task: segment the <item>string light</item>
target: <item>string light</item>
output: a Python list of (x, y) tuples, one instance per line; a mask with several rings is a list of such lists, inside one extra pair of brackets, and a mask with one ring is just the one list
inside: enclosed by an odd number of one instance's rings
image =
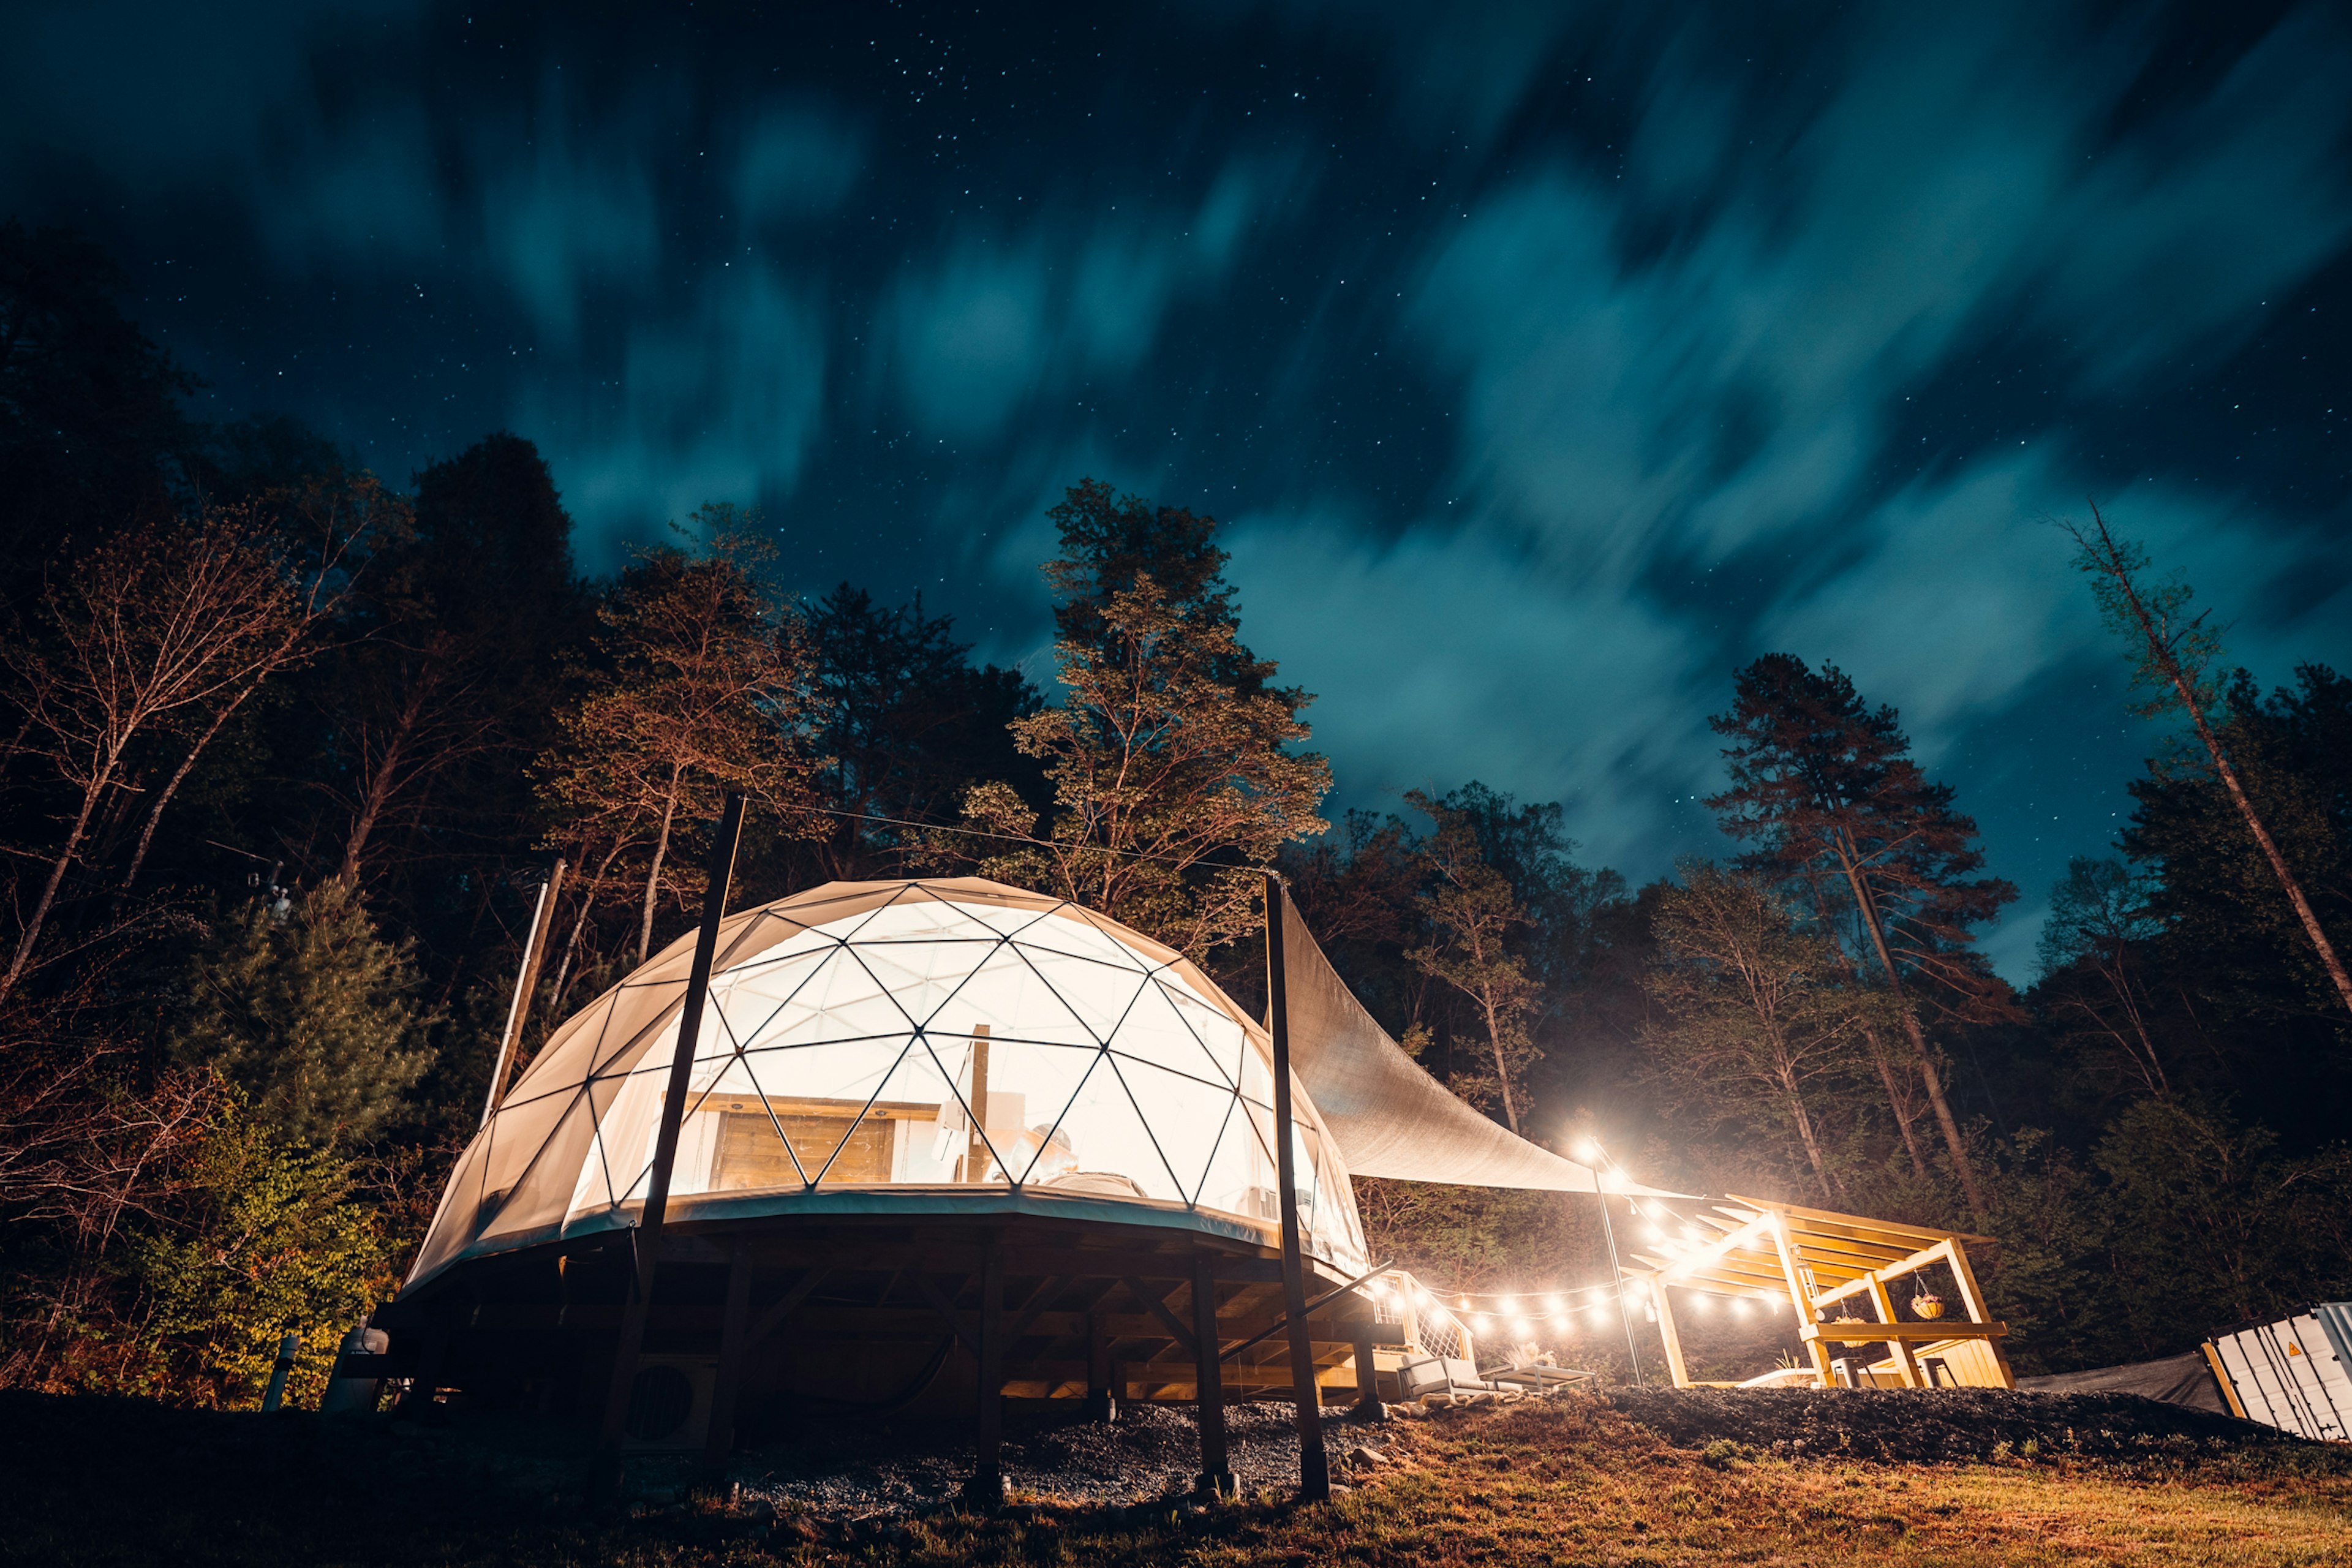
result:
[(1563, 1304), (1559, 1296), (1555, 1295), (1545, 1298), (1542, 1307), (1548, 1315), (1556, 1318), (1561, 1316), (1563, 1310)]

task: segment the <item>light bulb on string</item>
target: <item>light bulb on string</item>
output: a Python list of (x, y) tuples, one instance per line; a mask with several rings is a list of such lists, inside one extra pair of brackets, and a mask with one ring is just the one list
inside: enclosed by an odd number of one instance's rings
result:
[(1555, 1295), (1545, 1298), (1543, 1307), (1546, 1314), (1557, 1318), (1563, 1312), (1563, 1304), (1559, 1296)]

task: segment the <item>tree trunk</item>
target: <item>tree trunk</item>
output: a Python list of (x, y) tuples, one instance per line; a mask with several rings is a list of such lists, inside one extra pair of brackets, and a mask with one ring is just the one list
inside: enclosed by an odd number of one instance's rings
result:
[(1798, 1086), (1792, 1076), (1784, 1068), (1780, 1074), (1782, 1089), (1788, 1100), (1794, 1122), (1821, 1186), (1826, 1202), (1834, 1204), (1841, 1201), (1841, 1193), (1832, 1177)]
[(257, 688), (257, 682), (242, 689), (216, 716), (189, 751), (152, 804), (119, 891), (126, 894), (131, 890), (148, 854), (163, 813), (206, 748), (251, 692)]
[(380, 763), (368, 779), (338, 875), (356, 887), (358, 883), (361, 854), (394, 788), (399, 763), (416, 728), (421, 701), (413, 694)]
[(63, 879), (79, 847), (100, 797), (111, 779), (112, 768), (109, 765), (95, 769), (91, 784), (86, 787), (81, 806), (63, 848), (51, 868), (16, 946), (5, 977), (0, 977), (0, 1000), (12, 994), (28, 965), (47, 916), (52, 907)]
[(1930, 1173), (1917, 1140), (1913, 1117), (1904, 1103), (1904, 1096), (1896, 1082), (1893, 1068), (1874, 1029), (1864, 1029), (1864, 1034), (1873, 1059), (1882, 1079), (1891, 1110), (1916, 1174), (1924, 1178)]
[(674, 765), (649, 870), (645, 897), (637, 962), (641, 966), (648, 957), (656, 910), (659, 881), (677, 803), (683, 768)]
[(2304, 892), (2246, 793), (2208, 722), (2201, 702), (2177, 656), (2155, 625), (2095, 507), (2092, 513), (2105, 548), (2101, 564), (2123, 592), (2154, 659), (2172, 684), (2219, 775), (2272, 868), (2347, 1011), (2352, 1011), (2352, 977), (2321, 926)]
[(1516, 1135), (1520, 1130), (1495, 1005), (1490, 999), (1484, 1002), (1493, 1054), (1497, 1071), (1498, 1082), (1508, 1125)]
[(1922, 1029), (1891, 952), (1878, 912), (1851, 845), (1841, 839), (1838, 847), (1842, 863), (1859, 911), (1886, 973), (1929, 1099), (1973, 1214), (1981, 1224), (1987, 1207), (1962, 1136), (1949, 1105)]

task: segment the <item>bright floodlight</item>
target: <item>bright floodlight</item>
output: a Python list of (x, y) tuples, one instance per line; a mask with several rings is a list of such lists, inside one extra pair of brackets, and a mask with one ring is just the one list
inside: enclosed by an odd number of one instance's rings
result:
[(1576, 1147), (1579, 1158), (1589, 1163), (1596, 1163), (1605, 1157), (1602, 1150), (1596, 1141), (1587, 1138), (1580, 1141)]

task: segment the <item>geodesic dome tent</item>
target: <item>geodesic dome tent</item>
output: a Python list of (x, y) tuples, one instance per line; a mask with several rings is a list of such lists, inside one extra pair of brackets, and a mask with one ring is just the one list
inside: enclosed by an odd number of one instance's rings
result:
[[(1189, 961), (1147, 937), (1067, 901), (974, 879), (830, 884), (724, 920), (668, 1198), (673, 1225), (791, 1214), (1029, 1212), (1164, 1226), (1268, 1245), (1278, 1217), (1268, 1037)], [(459, 1262), (634, 1225), (642, 1210), (693, 949), (685, 936), (559, 1028), (463, 1154), (408, 1282), (411, 1289)], [(1304, 1251), (1340, 1279), (1369, 1267), (1345, 1160), (1307, 1092), (1297, 1093), (1294, 1138)]]

